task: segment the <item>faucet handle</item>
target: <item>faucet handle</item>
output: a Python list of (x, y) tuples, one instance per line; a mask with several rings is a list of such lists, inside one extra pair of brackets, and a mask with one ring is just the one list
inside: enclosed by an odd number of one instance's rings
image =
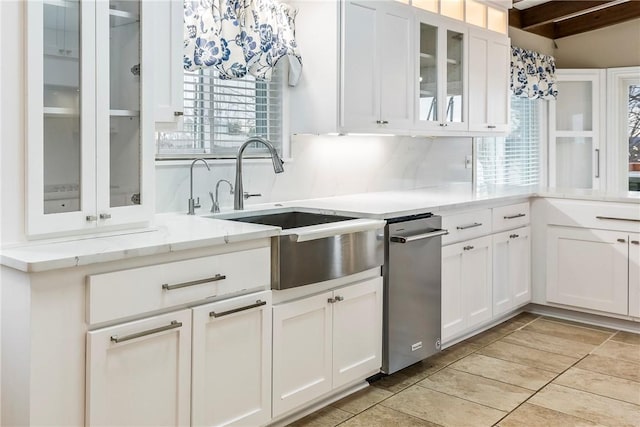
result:
[(193, 207), (196, 208), (200, 208), (201, 206), (200, 202), (200, 198), (198, 197), (197, 197), (194, 202)]
[(250, 198), (251, 197), (259, 197), (263, 195), (259, 193), (252, 193), (244, 192), (244, 199), (246, 200)]

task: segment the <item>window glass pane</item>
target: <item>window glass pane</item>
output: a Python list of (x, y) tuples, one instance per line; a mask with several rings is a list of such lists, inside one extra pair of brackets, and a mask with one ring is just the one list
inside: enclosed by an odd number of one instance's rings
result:
[[(201, 70), (184, 73), (184, 124), (181, 132), (161, 132), (158, 136), (158, 157), (195, 156), (229, 158), (235, 157), (238, 148), (248, 137), (257, 135), (269, 139), (282, 155), (283, 136), (282, 132), (283, 84), (283, 70), (276, 68), (273, 74), (271, 82), (260, 82), (249, 76), (239, 80), (225, 80), (218, 78), (216, 70)], [(258, 156), (265, 154), (267, 150), (261, 145), (247, 148), (246, 154)]]
[(628, 95), (628, 126), (629, 170), (629, 191), (640, 191), (640, 85), (630, 85)]
[(511, 131), (508, 137), (478, 138), (476, 148), (476, 164), (477, 172), (476, 176), (477, 190), (482, 191), (492, 187), (508, 185), (515, 186), (524, 186), (537, 184), (539, 180), (541, 135), (540, 134), (540, 105), (541, 101), (512, 97), (511, 104)]
[(429, 25), (424, 23), (420, 23), (420, 33), (419, 88), (420, 105), (419, 110), (419, 119), (423, 121), (438, 121), (438, 116), (437, 95), (438, 91), (437, 84), (438, 73), (437, 64), (437, 51), (438, 39), (437, 35), (438, 31), (437, 27)]

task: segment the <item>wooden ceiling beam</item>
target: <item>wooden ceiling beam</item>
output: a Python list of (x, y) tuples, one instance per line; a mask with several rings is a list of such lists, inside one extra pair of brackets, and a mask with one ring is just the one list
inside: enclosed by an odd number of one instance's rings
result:
[(520, 11), (520, 18), (521, 28), (526, 30), (535, 27), (559, 20), (571, 15), (610, 3), (613, 0), (603, 1), (589, 1), (575, 0), (569, 1), (555, 0), (528, 8)]
[(573, 18), (554, 23), (554, 33), (553, 38), (557, 39), (593, 30), (628, 21), (633, 19), (640, 18), (640, 1), (631, 1), (620, 4)]

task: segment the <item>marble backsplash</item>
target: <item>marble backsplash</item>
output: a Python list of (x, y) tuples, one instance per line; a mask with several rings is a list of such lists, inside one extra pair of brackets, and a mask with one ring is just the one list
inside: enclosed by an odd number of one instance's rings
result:
[[(291, 143), (291, 160), (284, 163), (285, 172), (278, 175), (273, 173), (271, 160), (246, 160), (243, 164), (244, 190), (253, 193), (260, 193), (262, 197), (253, 197), (245, 201), (245, 205), (378, 191), (404, 190), (455, 183), (467, 183), (471, 186), (472, 168), (465, 168), (465, 157), (472, 154), (472, 138), (442, 138), (375, 136), (327, 136), (293, 135)], [(156, 162), (156, 212), (171, 212), (186, 211), (189, 194), (189, 162)], [(199, 212), (208, 211), (212, 205), (208, 192), (214, 191), (217, 180), (226, 179), (234, 183), (235, 161), (213, 161), (210, 173), (201, 163), (194, 170), (194, 197), (200, 197), (202, 207)], [(222, 212), (233, 208), (233, 197), (229, 193), (227, 184), (220, 186), (220, 204)]]

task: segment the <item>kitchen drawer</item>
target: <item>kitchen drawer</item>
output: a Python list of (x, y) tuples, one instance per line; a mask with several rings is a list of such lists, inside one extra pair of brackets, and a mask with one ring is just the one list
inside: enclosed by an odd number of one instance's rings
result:
[(448, 235), (443, 236), (442, 241), (443, 245), (470, 239), (489, 234), (491, 233), (491, 213), (490, 209), (480, 210), (451, 215), (444, 215), (442, 219), (442, 228), (449, 231)]
[(95, 324), (195, 302), (208, 298), (257, 288), (270, 289), (270, 248), (259, 248), (249, 250), (156, 265), (88, 276), (88, 320), (90, 324)]
[(530, 223), (530, 215), (529, 202), (522, 203), (499, 207), (492, 209), (492, 225), (494, 233), (506, 230), (518, 228), (526, 225)]
[(550, 199), (546, 199), (547, 206), (546, 210), (547, 216), (547, 224), (574, 227), (578, 227), (628, 232), (640, 232), (640, 204), (630, 203), (599, 202), (572, 200)]

